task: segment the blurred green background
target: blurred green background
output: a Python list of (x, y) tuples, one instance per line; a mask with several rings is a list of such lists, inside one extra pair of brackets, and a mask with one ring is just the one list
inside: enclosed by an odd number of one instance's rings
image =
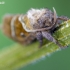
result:
[[(70, 17), (70, 0), (0, 0), (0, 2), (4, 1), (6, 3), (4, 4), (0, 4), (0, 23), (2, 23), (2, 17), (6, 14), (16, 14), (25, 13), (31, 8), (45, 8), (43, 7), (47, 8), (46, 7), (52, 10), (52, 7), (56, 7), (55, 8), (57, 12), (58, 16), (63, 15)], [(38, 61), (24, 67), (19, 69), (20, 70), (70, 70), (70, 47), (67, 48), (67, 49), (60, 51), (57, 52), (52, 54), (49, 58), (49, 56), (44, 58), (43, 61), (41, 58), (40, 62), (38, 59)], [(3, 34), (1, 30), (0, 32), (0, 49), (1, 51), (4, 47), (5, 48), (10, 45), (14, 44), (16, 42), (14, 42), (5, 36)]]

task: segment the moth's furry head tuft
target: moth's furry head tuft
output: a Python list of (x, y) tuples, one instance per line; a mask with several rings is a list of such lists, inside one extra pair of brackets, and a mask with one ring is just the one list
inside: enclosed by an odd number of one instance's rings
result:
[(30, 9), (27, 13), (27, 16), (28, 18), (31, 22), (31, 24), (35, 24), (38, 19), (46, 12), (46, 9), (32, 9), (34, 8)]

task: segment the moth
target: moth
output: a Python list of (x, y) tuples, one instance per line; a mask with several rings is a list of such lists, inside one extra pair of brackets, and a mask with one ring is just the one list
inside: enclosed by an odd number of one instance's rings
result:
[[(24, 14), (18, 15), (13, 15), (5, 16), (3, 20), (4, 21), (3, 24), (3, 30), (4, 34), (11, 38), (12, 39), (22, 44), (28, 44), (32, 42), (33, 40), (37, 39), (40, 43), (39, 47), (42, 47), (43, 43), (43, 38), (45, 38), (59, 46), (61, 48), (63, 48), (64, 46), (60, 44), (52, 35), (52, 34), (56, 27), (60, 25), (61, 21), (65, 21), (69, 19), (70, 18), (68, 18), (64, 16), (62, 16), (58, 17), (56, 11), (54, 7), (52, 12), (51, 10), (50, 10), (46, 8), (40, 9), (33, 9), (33, 8), (29, 10), (28, 11), (27, 13), (23, 15)], [(65, 48), (66, 47), (67, 47), (66, 45)]]
[(32, 33), (28, 33), (28, 32), (24, 30), (21, 23), (18, 19), (20, 15), (13, 15), (7, 14), (9, 15), (5, 15), (3, 19), (3, 21), (2, 30), (5, 35), (15, 41), (21, 44), (25, 44), (24, 45), (31, 43), (35, 38), (35, 37)]

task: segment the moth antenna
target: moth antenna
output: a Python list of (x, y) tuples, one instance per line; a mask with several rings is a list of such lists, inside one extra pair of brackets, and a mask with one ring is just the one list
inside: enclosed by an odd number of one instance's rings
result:
[(23, 16), (21, 15), (19, 18), (19, 20), (21, 23), (24, 29), (28, 32), (34, 32), (47, 30), (51, 29), (55, 24), (55, 22), (52, 26), (45, 28), (38, 29), (32, 30), (28, 30), (25, 25), (22, 19)]
[(56, 22), (57, 18), (57, 14), (55, 8), (53, 6), (54, 16), (54, 24)]

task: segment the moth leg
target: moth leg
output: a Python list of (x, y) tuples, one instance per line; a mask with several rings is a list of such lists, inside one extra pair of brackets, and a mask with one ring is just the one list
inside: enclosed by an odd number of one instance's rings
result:
[(69, 18), (65, 16), (60, 16), (59, 18), (58, 16), (56, 22), (58, 26), (63, 22), (61, 21), (65, 21), (69, 20)]
[(69, 20), (69, 18), (65, 16), (61, 16), (57, 18), (57, 20), (61, 20), (65, 21)]
[(42, 32), (36, 32), (36, 37), (37, 39), (40, 43), (39, 48), (42, 47), (43, 43), (43, 39)]
[[(50, 41), (55, 43), (56, 44), (61, 48), (63, 48), (63, 47), (51, 34), (51, 33), (44, 31), (42, 33), (43, 37), (44, 37)], [(66, 45), (65, 47), (67, 47)]]
[[(56, 22), (57, 26), (61, 26), (59, 25), (63, 22), (61, 21), (65, 21), (69, 20), (69, 18), (65, 16), (60, 16), (59, 18), (58, 16)], [(52, 32), (54, 32), (58, 29), (55, 27), (54, 27), (52, 28)]]

